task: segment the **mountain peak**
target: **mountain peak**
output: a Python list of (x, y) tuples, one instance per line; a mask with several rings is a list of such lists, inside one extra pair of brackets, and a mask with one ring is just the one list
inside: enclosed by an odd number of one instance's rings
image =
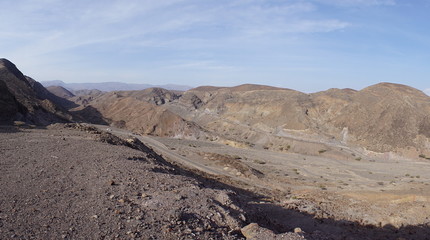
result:
[(25, 77), (23, 73), (16, 67), (16, 65), (7, 59), (4, 58), (0, 58), (0, 69), (4, 68), (8, 71), (15, 75), (18, 78), (24, 81), (25, 81)]

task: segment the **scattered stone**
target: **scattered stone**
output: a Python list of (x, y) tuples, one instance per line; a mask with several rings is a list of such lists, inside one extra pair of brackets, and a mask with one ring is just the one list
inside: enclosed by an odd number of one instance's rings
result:
[(273, 239), (274, 237), (274, 233), (267, 229), (265, 229), (261, 227), (256, 223), (252, 223), (246, 226), (241, 229), (241, 233), (245, 236), (247, 240), (270, 239)]

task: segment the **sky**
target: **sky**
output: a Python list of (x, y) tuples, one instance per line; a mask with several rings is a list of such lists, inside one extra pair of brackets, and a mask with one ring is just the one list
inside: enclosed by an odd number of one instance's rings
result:
[(305, 92), (314, 92), (334, 88), (352, 88), (357, 90), (381, 82), (389, 82), (405, 84), (430, 93), (430, 0), (221, 0), (24, 0), (0, 0), (0, 56), (8, 59), (15, 63), (21, 71), (39, 81), (60, 80), (67, 82), (98, 82), (115, 81), (131, 83), (163, 84), (232, 86), (247, 83), (261, 84), (289, 88)]

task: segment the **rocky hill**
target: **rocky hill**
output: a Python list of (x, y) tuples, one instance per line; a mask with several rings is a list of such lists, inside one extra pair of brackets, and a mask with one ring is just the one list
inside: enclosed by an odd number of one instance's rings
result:
[(380, 151), (388, 151), (410, 147), (418, 149), (426, 149), (428, 145), (428, 139), (430, 136), (430, 98), (422, 92), (407, 86), (397, 84), (385, 83), (381, 83), (366, 88), (351, 95), (351, 98), (348, 104), (334, 114), (328, 122), (338, 129), (347, 128), (350, 136), (350, 140), (371, 150)]
[(68, 112), (58, 105), (64, 100), (54, 95), (45, 89), (41, 84), (30, 78), (23, 75), (14, 64), (6, 59), (0, 59), (0, 88), (3, 93), (1, 107), (1, 108), (6, 110), (1, 112), (1, 119), (4, 119), (8, 121), (17, 120), (29, 122), (36, 124), (48, 124), (54, 122), (62, 122), (69, 121), (73, 118)]
[[(88, 95), (85, 97), (85, 105), (71, 110), (72, 112), (81, 116), (82, 118), (94, 123), (101, 123), (106, 122), (118, 127), (122, 127), (140, 134), (146, 134), (158, 136), (164, 136), (186, 138), (196, 138), (205, 137), (206, 133), (201, 127), (194, 123), (186, 120), (176, 114), (165, 108), (158, 106), (177, 99), (179, 96), (174, 92), (158, 88), (154, 89), (149, 89), (141, 91), (121, 92), (111, 92), (99, 95)], [(93, 121), (90, 119), (97, 119), (100, 121)], [(76, 98), (82, 100), (82, 96)]]
[(400, 84), (382, 83), (358, 91), (351, 89), (330, 89), (326, 91), (308, 94), (292, 90), (267, 86), (247, 84), (235, 87), (200, 87), (184, 92), (178, 92), (157, 88), (153, 88), (140, 91), (125, 91), (105, 93), (99, 92), (83, 96), (70, 98), (82, 106), (90, 107), (107, 122), (141, 133), (162, 136), (168, 136), (218, 139), (223, 141), (226, 139), (234, 142), (251, 146), (258, 145), (265, 147), (279, 147), (290, 145), (294, 151), (294, 141), (343, 144), (363, 147), (369, 150), (379, 152), (395, 151), (408, 156), (417, 156), (421, 154), (430, 154), (427, 149), (430, 125), (430, 97), (418, 90)]
[(419, 90), (403, 85), (387, 83), (381, 83), (358, 91), (350, 89), (332, 89), (322, 92), (307, 94), (287, 89), (283, 89), (254, 85), (246, 85), (229, 88), (204, 87), (190, 90), (184, 93), (178, 101), (169, 104), (168, 108), (188, 120), (193, 121), (210, 130), (222, 134), (227, 133), (237, 139), (250, 139), (256, 142), (271, 142), (266, 134), (272, 134), (283, 137), (292, 135), (296, 138), (312, 138), (317, 135), (324, 139), (330, 139), (346, 144), (353, 144), (364, 147), (369, 150), (381, 152), (391, 151), (409, 152), (417, 157), (417, 152), (426, 151), (429, 137), (430, 98)]

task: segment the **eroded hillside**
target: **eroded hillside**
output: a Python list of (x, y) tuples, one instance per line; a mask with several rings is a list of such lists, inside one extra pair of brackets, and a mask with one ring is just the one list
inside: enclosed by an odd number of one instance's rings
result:
[[(70, 98), (82, 106), (74, 110), (81, 110), (86, 107), (92, 107), (107, 122), (139, 133), (173, 137), (215, 140), (243, 147), (251, 147), (255, 146), (275, 150), (288, 148), (292, 151), (303, 152), (302, 145), (320, 145), (316, 148), (334, 145), (354, 146), (377, 152), (395, 152), (406, 157), (416, 157), (420, 155), (430, 155), (428, 143), (430, 124), (430, 98), (421, 91), (400, 84), (382, 83), (358, 91), (350, 89), (335, 89), (309, 94), (302, 93), (294, 90), (247, 84), (235, 87), (200, 87), (184, 92), (176, 92), (157, 88), (140, 91), (99, 93)], [(307, 152), (315, 153), (315, 149)]]

